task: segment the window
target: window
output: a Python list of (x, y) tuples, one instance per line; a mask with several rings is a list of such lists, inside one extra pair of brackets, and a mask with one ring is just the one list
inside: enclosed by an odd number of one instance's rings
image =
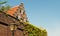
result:
[(18, 17), (19, 21), (21, 17), (19, 15)]
[(21, 14), (21, 9), (20, 12)]
[(26, 22), (26, 19), (24, 19), (24, 22)]
[(23, 12), (25, 11), (21, 10), (21, 14), (23, 14)]

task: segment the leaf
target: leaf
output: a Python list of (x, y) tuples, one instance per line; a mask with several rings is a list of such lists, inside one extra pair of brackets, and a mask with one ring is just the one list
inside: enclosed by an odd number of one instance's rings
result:
[(4, 4), (7, 3), (7, 0), (4, 1), (3, 3), (1, 0), (0, 4)]

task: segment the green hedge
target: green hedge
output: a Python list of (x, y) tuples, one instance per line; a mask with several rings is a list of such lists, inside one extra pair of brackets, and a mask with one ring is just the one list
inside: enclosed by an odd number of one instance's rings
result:
[(29, 36), (47, 36), (47, 32), (46, 29), (42, 30), (42, 29), (36, 27), (29, 23), (25, 23), (24, 28), (25, 26), (25, 29), (28, 33)]

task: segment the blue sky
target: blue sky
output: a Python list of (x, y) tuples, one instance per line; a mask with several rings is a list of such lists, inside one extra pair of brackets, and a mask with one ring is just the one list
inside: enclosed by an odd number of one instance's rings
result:
[(9, 0), (7, 4), (12, 5), (10, 6), (15, 6), (20, 4), (22, 1), (24, 4), (24, 8), (25, 6), (26, 13), (30, 22), (31, 23), (36, 26), (38, 27), (42, 27), (46, 29), (48, 32), (48, 36), (60, 36), (59, 32), (60, 34), (60, 27), (59, 29), (60, 25), (60, 0)]

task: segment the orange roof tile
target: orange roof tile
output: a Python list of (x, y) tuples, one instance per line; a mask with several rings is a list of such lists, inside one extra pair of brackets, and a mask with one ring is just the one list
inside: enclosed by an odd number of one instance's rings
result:
[(12, 17), (13, 15), (18, 8), (18, 6), (14, 6), (16, 7), (10, 8), (7, 12), (7, 14), (11, 15)]

